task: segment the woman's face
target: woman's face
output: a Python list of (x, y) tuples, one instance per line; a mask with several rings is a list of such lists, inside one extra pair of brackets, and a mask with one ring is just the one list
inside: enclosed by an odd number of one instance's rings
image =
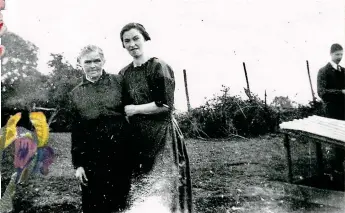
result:
[(84, 71), (87, 76), (93, 79), (98, 79), (102, 74), (103, 67), (104, 63), (104, 59), (102, 58), (98, 52), (95, 51), (84, 54), (80, 59), (80, 62), (82, 67)]
[(132, 57), (137, 58), (143, 55), (143, 48), (145, 40), (143, 36), (140, 32), (140, 31), (134, 28), (133, 28), (128, 31), (126, 31), (123, 35), (123, 44), (125, 48), (129, 53)]

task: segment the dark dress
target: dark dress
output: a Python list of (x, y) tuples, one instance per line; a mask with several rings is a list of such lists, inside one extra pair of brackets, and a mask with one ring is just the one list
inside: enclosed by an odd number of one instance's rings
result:
[(141, 212), (146, 212), (146, 206), (154, 206), (157, 212), (179, 212), (188, 213), (192, 212), (192, 196), (189, 163), (188, 157), (182, 134), (175, 120), (172, 116), (174, 100), (174, 91), (175, 87), (174, 74), (169, 65), (156, 58), (152, 58), (138, 67), (134, 67), (132, 63), (120, 71), (120, 75), (124, 77), (124, 105), (137, 105), (155, 102), (157, 106), (169, 106), (170, 111), (157, 114), (145, 115), (139, 114), (129, 117), (131, 128), (135, 136), (133, 147), (134, 173), (134, 178), (131, 190), (131, 206), (130, 210)]
[(126, 207), (127, 196), (130, 188), (130, 170), (124, 163), (129, 155), (126, 155), (127, 146), (128, 124), (123, 114), (122, 93), (122, 77), (108, 74), (103, 71), (101, 78), (97, 81), (93, 83), (89, 81), (84, 77), (83, 82), (73, 89), (70, 95), (70, 102), (72, 105), (73, 118), (72, 131), (72, 161), (74, 168), (83, 167), (86, 173), (88, 179), (87, 186), (82, 186), (82, 208), (84, 213), (90, 212), (94, 213), (99, 212), (115, 212)]

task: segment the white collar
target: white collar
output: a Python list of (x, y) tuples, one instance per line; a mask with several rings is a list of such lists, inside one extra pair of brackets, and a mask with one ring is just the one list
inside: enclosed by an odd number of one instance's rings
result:
[(330, 63), (335, 70), (339, 71), (338, 68), (338, 66), (341, 66), (337, 64), (331, 60)]
[(90, 81), (90, 82), (94, 83), (100, 79), (104, 73), (104, 70), (102, 70), (102, 73), (100, 77), (96, 80), (94, 80), (91, 78), (85, 73), (85, 76), (86, 80)]
[(91, 79), (90, 77), (86, 75), (86, 80), (91, 81), (89, 82), (94, 83), (100, 79), (100, 77), (96, 80)]

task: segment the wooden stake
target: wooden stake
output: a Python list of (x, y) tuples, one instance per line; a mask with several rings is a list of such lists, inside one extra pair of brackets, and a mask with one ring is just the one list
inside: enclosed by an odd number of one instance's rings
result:
[(191, 111), (191, 107), (190, 102), (188, 89), (187, 78), (186, 70), (184, 68), (183, 70), (184, 77), (185, 89), (187, 102), (188, 112)]
[(251, 92), (250, 90), (248, 77), (246, 69), (245, 62), (243, 62), (243, 66), (245, 74), (247, 86), (247, 90), (246, 88), (245, 91), (247, 95), (250, 100), (252, 99)]
[(265, 107), (267, 107), (267, 94), (265, 89)]
[(313, 102), (316, 102), (316, 99), (314, 91), (312, 85), (310, 73), (308, 60), (306, 60), (308, 74), (310, 86), (311, 88), (312, 98)]
[(324, 168), (323, 161), (323, 156), (321, 143), (319, 143), (315, 142), (316, 155), (317, 165), (317, 175), (320, 177), (324, 176), (323, 175)]
[(291, 183), (292, 183), (293, 179), (292, 169), (292, 165), (291, 150), (289, 136), (286, 132), (284, 135), (284, 146), (286, 151), (286, 155), (288, 170), (288, 182)]
[(246, 79), (247, 86), (247, 90), (250, 92), (249, 82), (248, 79), (248, 75), (247, 74), (245, 62), (243, 62), (243, 65)]

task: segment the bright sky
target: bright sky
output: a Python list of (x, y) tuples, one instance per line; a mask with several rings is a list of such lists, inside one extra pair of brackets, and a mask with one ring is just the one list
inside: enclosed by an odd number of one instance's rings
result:
[(98, 45), (104, 50), (106, 59), (106, 70), (111, 73), (116, 73), (132, 60), (122, 47), (119, 36), (122, 26), (130, 22), (140, 22), (146, 27), (153, 40), (146, 44), (147, 52), (161, 58), (173, 67), (176, 77), (177, 90), (175, 96), (177, 109), (186, 110), (186, 101), (183, 80), (183, 69), (187, 70), (190, 97), (192, 108), (204, 103), (204, 97), (210, 97), (221, 90), (221, 85), (231, 86), (231, 94), (241, 94), (246, 83), (241, 62), (246, 62), (251, 90), (263, 97), (266, 88), (269, 101), (279, 95), (289, 96), (297, 102), (305, 103), (312, 99), (306, 68), (306, 59), (309, 61), (314, 90), (316, 91), (316, 78), (318, 69), (325, 65), (329, 59), (329, 48), (332, 43), (339, 43), (344, 46), (344, 0), (187, 0), (128, 0), (124, 1), (102, 0), (7, 0), (4, 14), (4, 21), (9, 30), (34, 43), (40, 48), (39, 71), (47, 73), (48, 69), (46, 65), (50, 53), (64, 53), (68, 61), (75, 65), (78, 52), (84, 46), (88, 44)]

